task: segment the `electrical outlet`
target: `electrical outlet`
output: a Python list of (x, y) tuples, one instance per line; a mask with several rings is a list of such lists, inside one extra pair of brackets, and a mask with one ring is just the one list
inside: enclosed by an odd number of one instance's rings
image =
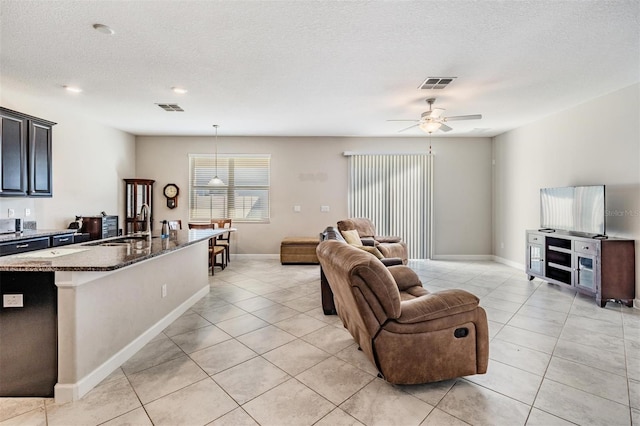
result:
[(301, 206), (299, 205), (294, 205), (293, 209), (295, 213), (296, 212), (301, 212)]
[(325, 205), (324, 205), (322, 206), (321, 207), (321, 212), (328, 212), (330, 211), (330, 207)]
[(25, 217), (29, 217), (31, 214), (31, 209), (29, 208), (25, 208)]
[(23, 294), (3, 294), (3, 307), (6, 308), (16, 308), (23, 307)]
[(11, 208), (9, 208), (8, 211), (8, 217), (11, 218), (15, 217), (15, 210)]
[(161, 288), (161, 297), (164, 298), (167, 296), (167, 285), (165, 284), (163, 284)]

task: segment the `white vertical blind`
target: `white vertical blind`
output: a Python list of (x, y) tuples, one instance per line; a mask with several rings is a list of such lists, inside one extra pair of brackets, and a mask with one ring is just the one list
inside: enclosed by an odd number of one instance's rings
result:
[[(215, 155), (195, 154), (189, 154), (189, 161), (190, 176), (189, 181), (189, 221), (207, 221), (211, 219), (230, 218), (237, 222), (268, 222), (270, 218), (270, 204), (269, 200), (270, 184), (270, 155), (266, 154), (237, 155), (223, 154), (217, 155), (217, 167)], [(217, 174), (224, 182), (226, 186), (209, 186), (208, 183), (216, 173), (217, 168)]]
[(350, 217), (365, 217), (372, 220), (379, 235), (398, 235), (407, 243), (409, 258), (426, 259), (430, 258), (431, 224), (431, 176), (432, 156), (420, 154), (412, 155), (392, 154), (394, 155), (351, 155), (349, 163), (349, 190), (348, 211)]

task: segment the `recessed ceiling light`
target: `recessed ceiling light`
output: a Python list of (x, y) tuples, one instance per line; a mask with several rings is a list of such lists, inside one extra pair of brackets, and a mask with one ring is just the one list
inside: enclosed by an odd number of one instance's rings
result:
[(82, 92), (82, 89), (78, 87), (70, 86), (65, 85), (65, 86), (62, 87), (69, 92), (78, 93)]
[(186, 94), (188, 92), (187, 89), (180, 87), (172, 87), (172, 91), (175, 93), (180, 94)]
[(93, 27), (95, 30), (99, 32), (104, 34), (111, 35), (115, 34), (115, 32), (113, 29), (106, 25), (102, 24), (94, 24)]

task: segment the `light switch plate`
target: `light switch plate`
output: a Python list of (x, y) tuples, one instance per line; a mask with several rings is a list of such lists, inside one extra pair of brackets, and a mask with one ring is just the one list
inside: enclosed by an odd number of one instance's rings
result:
[(301, 206), (299, 205), (294, 205), (293, 209), (295, 213), (296, 212), (301, 212)]
[(328, 212), (330, 211), (330, 207), (325, 205), (324, 205), (322, 206), (321, 207), (321, 212)]
[(24, 307), (23, 302), (23, 294), (3, 294), (3, 307), (6, 308), (12, 308), (10, 307), (17, 308)]

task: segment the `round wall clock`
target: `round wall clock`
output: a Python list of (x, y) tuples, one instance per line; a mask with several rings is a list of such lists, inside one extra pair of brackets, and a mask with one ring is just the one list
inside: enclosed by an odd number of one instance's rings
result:
[(179, 193), (179, 189), (177, 185), (172, 183), (169, 183), (164, 187), (163, 192), (164, 195), (167, 199), (167, 207), (172, 209), (177, 207), (177, 198)]

